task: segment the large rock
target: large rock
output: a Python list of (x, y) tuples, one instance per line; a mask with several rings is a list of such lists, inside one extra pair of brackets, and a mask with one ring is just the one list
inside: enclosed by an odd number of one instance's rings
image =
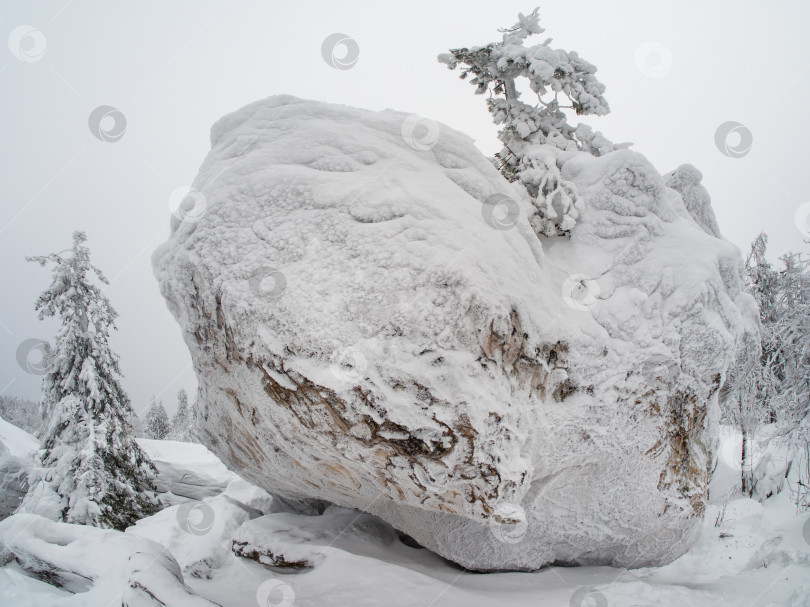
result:
[(756, 331), (754, 300), (744, 294), (739, 250), (696, 224), (680, 197), (641, 155), (624, 149), (602, 157), (549, 150), (583, 197), (571, 239), (539, 239), (530, 226), (531, 203), (517, 185), (509, 184), (464, 135), (430, 121), (392, 111), (374, 112), (281, 96), (257, 102), (221, 119), (212, 129), (212, 149), (172, 225), (170, 240), (154, 253), (153, 262), (163, 295), (182, 328), (200, 382), (202, 439), (224, 462), (253, 482), (289, 500), (320, 499), (374, 513), (441, 555), (472, 569), (534, 569), (551, 562), (615, 564), (629, 567), (667, 562), (682, 554), (700, 533), (715, 434), (717, 392), (743, 331)]

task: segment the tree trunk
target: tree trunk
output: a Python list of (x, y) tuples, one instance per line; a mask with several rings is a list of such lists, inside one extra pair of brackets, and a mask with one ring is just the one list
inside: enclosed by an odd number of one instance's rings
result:
[(509, 101), (513, 101), (517, 100), (517, 95), (516, 86), (514, 78), (507, 77), (503, 77), (504, 89), (505, 98)]
[(742, 491), (744, 495), (751, 497), (753, 492), (753, 472), (751, 446), (751, 439), (750, 432), (742, 425), (741, 467), (741, 479)]

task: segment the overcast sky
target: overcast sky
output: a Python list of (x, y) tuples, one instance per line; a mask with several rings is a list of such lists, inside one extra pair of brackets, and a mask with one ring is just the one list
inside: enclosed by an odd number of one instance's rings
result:
[[(154, 0), (133, 2), (75, 1), (12, 2), (0, 1), (0, 33), (10, 44), (0, 48), (0, 182), (3, 188), (0, 209), (0, 392), (38, 398), (41, 377), (24, 372), (16, 361), (17, 346), (27, 338), (50, 339), (57, 324), (38, 321), (32, 306), (51, 274), (23, 257), (67, 249), (74, 229), (86, 230), (94, 260), (112, 281), (106, 292), (121, 316), (111, 344), (120, 357), (125, 387), (140, 412), (155, 393), (173, 410), (178, 387), (197, 388), (180, 330), (164, 305), (151, 271), (150, 254), (168, 235), (171, 192), (192, 182), (209, 146), (208, 131), (215, 119), (250, 102), (279, 93), (379, 110), (389, 108), (423, 115), (470, 134), (486, 155), (500, 148), (483, 99), (435, 58), (449, 48), (500, 40), (497, 28), (514, 24), (518, 12), (531, 12), (532, 2), (438, 2), (174, 1)], [(575, 51), (598, 67), (612, 111), (610, 116), (583, 120), (615, 142), (630, 141), (664, 173), (687, 161), (702, 170), (723, 234), (743, 250), (762, 229), (770, 235), (772, 258), (787, 250), (808, 250), (802, 241), (807, 204), (810, 78), (809, 4), (805, 2), (699, 1), (681, 2), (557, 0), (541, 5), (541, 21), (554, 46)], [(351, 69), (335, 69), (322, 58), (322, 41), (338, 32), (355, 40), (360, 55)], [(106, 105), (119, 110), (127, 123), (118, 141), (100, 141), (88, 126), (93, 109)], [(715, 141), (718, 128), (730, 122), (738, 123), (719, 148)], [(108, 117), (101, 127), (109, 131), (115, 122)]]

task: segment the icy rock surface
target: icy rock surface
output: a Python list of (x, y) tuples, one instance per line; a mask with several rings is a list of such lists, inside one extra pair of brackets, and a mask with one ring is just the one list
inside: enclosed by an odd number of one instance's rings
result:
[(551, 562), (637, 566), (665, 563), (681, 555), (698, 536), (705, 506), (715, 432), (717, 392), (743, 331), (756, 331), (754, 300), (744, 294), (739, 250), (699, 226), (683, 199), (641, 155), (625, 149), (601, 156), (553, 150), (564, 178), (574, 182), (583, 200), (571, 239), (538, 239), (529, 222), (533, 207), (517, 185), (507, 183), (468, 137), (444, 126), (394, 111), (375, 112), (282, 96), (259, 101), (221, 119), (212, 127), (212, 148), (153, 263), (162, 293), (182, 328), (200, 383), (202, 441), (231, 468), (258, 485), (289, 500), (321, 499), (373, 513), (443, 556), (473, 570), (534, 569)]

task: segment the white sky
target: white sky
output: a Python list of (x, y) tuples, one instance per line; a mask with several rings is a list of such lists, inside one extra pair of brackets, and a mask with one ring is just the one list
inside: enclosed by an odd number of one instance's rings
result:
[[(173, 1), (153, 0), (133, 2), (75, 1), (12, 2), (0, 1), (0, 33), (5, 41), (19, 25), (30, 25), (42, 32), (47, 46), (38, 62), (22, 62), (4, 44), (0, 49), (0, 179), (3, 189), (0, 205), (0, 392), (38, 398), (40, 377), (23, 373), (14, 358), (18, 344), (28, 338), (50, 339), (56, 323), (38, 321), (32, 305), (51, 275), (22, 257), (67, 249), (74, 229), (86, 230), (94, 260), (113, 282), (107, 293), (121, 317), (111, 344), (121, 357), (124, 384), (139, 412), (155, 393), (173, 410), (178, 387), (197, 387), (180, 330), (165, 307), (151, 272), (150, 253), (168, 236), (169, 196), (176, 188), (190, 184), (208, 149), (208, 128), (217, 118), (255, 100), (281, 93), (375, 109), (391, 108), (424, 115), (472, 135), (485, 154), (500, 148), (483, 99), (435, 58), (449, 48), (500, 40), (496, 28), (513, 24), (518, 12), (531, 12), (532, 2), (439, 2)], [(810, 140), (810, 39), (806, 32), (810, 9), (808, 2), (700, 1), (682, 2), (557, 0), (541, 6), (542, 24), (555, 47), (573, 50), (597, 66), (613, 112), (608, 117), (584, 119), (615, 142), (630, 141), (664, 173), (687, 161), (701, 169), (724, 235), (742, 249), (763, 229), (770, 235), (772, 258), (789, 249), (807, 250), (793, 216), (810, 197), (806, 142)], [(93, 137), (87, 125), (90, 112), (99, 105), (112, 105), (126, 115), (127, 129), (121, 141), (106, 144)], [(321, 57), (321, 41), (336, 31), (352, 37), (360, 47), (359, 61), (350, 70), (334, 70)], [(753, 136), (752, 150), (740, 159), (723, 156), (713, 142), (717, 127), (732, 120), (743, 124)], [(662, 45), (671, 56), (669, 67), (660, 54), (650, 55), (646, 71), (661, 69), (660, 77), (645, 76), (636, 60), (637, 49), (647, 41)]]

